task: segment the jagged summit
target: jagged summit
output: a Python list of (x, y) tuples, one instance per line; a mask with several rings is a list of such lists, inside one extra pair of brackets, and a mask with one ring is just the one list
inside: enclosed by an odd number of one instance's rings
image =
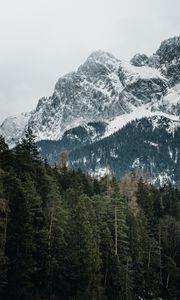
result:
[(87, 76), (87, 79), (92, 81), (94, 76), (94, 78), (97, 77), (99, 78), (103, 76), (108, 76), (108, 74), (109, 74), (116, 71), (118, 68), (119, 64), (119, 60), (117, 59), (112, 55), (110, 53), (99, 50), (92, 53), (87, 59), (78, 69), (77, 73), (82, 76)]
[(168, 76), (172, 75), (173, 70), (172, 70), (175, 66), (176, 63), (178, 66), (176, 70), (176, 74), (180, 72), (179, 62), (180, 56), (180, 38), (179, 36), (177, 37), (170, 38), (168, 39), (163, 41), (157, 51), (152, 56), (148, 57), (147, 55), (138, 53), (134, 55), (130, 62), (135, 66), (143, 66), (147, 65), (151, 67), (160, 68), (161, 68), (162, 72)]
[(102, 60), (104, 62), (106, 62), (108, 58), (112, 59), (117, 61), (117, 60), (111, 53), (101, 50), (95, 50), (97, 51), (93, 51), (88, 57), (87, 60), (97, 60), (101, 61)]
[(120, 61), (111, 54), (107, 52), (100, 50), (97, 51), (95, 51), (90, 54), (84, 64), (79, 68), (80, 70), (88, 65), (92, 66), (94, 63), (99, 64), (103, 64), (101, 65), (108, 67), (106, 68), (113, 69), (118, 63)]

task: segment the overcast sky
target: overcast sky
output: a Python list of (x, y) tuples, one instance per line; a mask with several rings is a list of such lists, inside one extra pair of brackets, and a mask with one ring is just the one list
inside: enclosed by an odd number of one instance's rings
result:
[(92, 51), (101, 49), (109, 52), (121, 59), (125, 59), (129, 60), (136, 52), (145, 53), (149, 55), (156, 51), (162, 40), (171, 37), (180, 35), (180, 0), (0, 0), (0, 122), (7, 116), (34, 109), (39, 98), (43, 96), (48, 96), (52, 94), (56, 82), (59, 77), (66, 73), (77, 69), (79, 65), (83, 63), (87, 57)]

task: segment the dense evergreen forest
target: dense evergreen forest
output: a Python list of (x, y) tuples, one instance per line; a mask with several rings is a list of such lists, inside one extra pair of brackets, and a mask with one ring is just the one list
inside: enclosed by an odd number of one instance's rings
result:
[(180, 192), (170, 184), (158, 189), (133, 173), (128, 174), (120, 182), (107, 176), (99, 180), (81, 172), (68, 169), (63, 155), (54, 168), (50, 167), (46, 160), (40, 159), (34, 141), (34, 137), (30, 128), (27, 129), (25, 137), (13, 150), (9, 150), (3, 138), (0, 136), (0, 300), (101, 300), (166, 299), (171, 300), (180, 298)]

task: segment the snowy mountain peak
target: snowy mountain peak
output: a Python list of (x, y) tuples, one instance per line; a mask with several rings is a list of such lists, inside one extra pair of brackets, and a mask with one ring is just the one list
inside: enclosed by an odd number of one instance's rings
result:
[(91, 55), (90, 54), (84, 64), (79, 67), (78, 71), (80, 72), (87, 73), (92, 73), (94, 70), (94, 74), (96, 72), (103, 72), (105, 73), (116, 69), (118, 65), (119, 61), (119, 60), (109, 53), (101, 50), (93, 52)]
[(109, 62), (107, 61), (110, 61), (116, 63), (118, 62), (118, 59), (113, 56), (113, 55), (108, 52), (100, 50), (99, 50), (92, 52), (88, 57), (85, 63), (90, 61), (94, 61), (99, 62), (105, 64)]

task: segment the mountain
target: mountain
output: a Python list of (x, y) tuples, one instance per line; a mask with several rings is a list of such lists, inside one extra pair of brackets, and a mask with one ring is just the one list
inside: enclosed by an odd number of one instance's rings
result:
[[(4, 135), (8, 143), (12, 146), (22, 136), (27, 125), (31, 126), (37, 138), (37, 142), (42, 151), (42, 155), (47, 157), (51, 163), (55, 161), (61, 151), (68, 151), (71, 162), (74, 167), (80, 167), (93, 173), (103, 169), (107, 160), (114, 175), (120, 177), (130, 168), (142, 168), (148, 172), (155, 182), (162, 181), (160, 177), (169, 179), (175, 182), (180, 180), (180, 173), (178, 168), (180, 151), (179, 147), (180, 101), (180, 37), (175, 37), (162, 42), (158, 50), (150, 57), (144, 54), (137, 54), (128, 62), (117, 59), (109, 53), (101, 51), (93, 52), (77, 70), (62, 77), (57, 81), (54, 91), (51, 97), (40, 99), (35, 110), (29, 114), (7, 118), (0, 127), (0, 134)], [(164, 157), (158, 153), (167, 153)], [(112, 157), (111, 153), (115, 153), (116, 157)], [(154, 127), (154, 123), (159, 125)]]

